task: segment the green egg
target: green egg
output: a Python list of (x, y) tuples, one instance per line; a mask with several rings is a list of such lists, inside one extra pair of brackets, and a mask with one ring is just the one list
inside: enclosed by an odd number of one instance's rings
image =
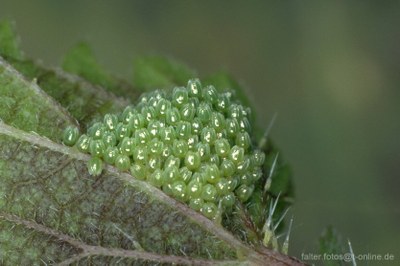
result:
[(185, 201), (187, 197), (186, 186), (186, 184), (182, 181), (178, 181), (180, 180), (176, 181), (172, 184), (172, 195), (177, 199), (181, 201)]
[(175, 157), (172, 155), (170, 155), (166, 160), (164, 164), (164, 168), (173, 167), (171, 166), (178, 167), (179, 169), (181, 161), (179, 158)]
[(190, 121), (189, 122), (193, 120), (195, 116), (196, 112), (196, 108), (195, 108), (194, 104), (190, 103), (186, 103), (185, 106), (184, 104), (180, 110), (180, 112), (182, 120), (186, 121)]
[(210, 201), (215, 202), (217, 198), (217, 191), (214, 185), (210, 184), (205, 184), (207, 185), (204, 185), (202, 190), (201, 197), (206, 201)]
[(195, 170), (198, 169), (201, 163), (201, 157), (199, 153), (198, 152), (188, 151), (185, 155), (185, 160), (184, 162), (186, 167), (191, 170)]
[(189, 203), (189, 207), (190, 207), (195, 210), (199, 212), (204, 204), (204, 200), (200, 198), (193, 198), (191, 199), (190, 199)]
[(179, 167), (174, 166), (170, 166), (166, 168), (163, 173), (163, 184), (171, 184), (176, 181), (179, 180), (180, 174), (178, 168)]
[(78, 128), (69, 126), (64, 130), (63, 137), (63, 143), (68, 146), (73, 146), (78, 140), (79, 136), (79, 132)]
[(104, 117), (103, 122), (108, 130), (113, 131), (115, 130), (118, 123), (118, 119), (117, 115), (113, 114), (106, 114)]
[(218, 93), (214, 86), (210, 85), (204, 88), (202, 92), (202, 96), (204, 100), (209, 102), (211, 104), (216, 104), (218, 99)]
[(154, 172), (156, 170), (161, 168), (162, 162), (160, 158), (161, 157), (149, 157), (147, 163), (147, 167), (150, 172)]
[(236, 136), (240, 129), (239, 130), (239, 125), (236, 119), (228, 118), (225, 123), (225, 129), (228, 136), (232, 138), (236, 138)]
[(216, 154), (212, 154), (209, 159), (209, 163), (210, 163), (218, 165), (220, 164), (220, 159), (218, 155)]
[(103, 161), (98, 157), (93, 157), (88, 161), (87, 165), (89, 174), (93, 176), (99, 176), (101, 173), (103, 169)]
[(235, 190), (239, 183), (239, 177), (238, 179), (235, 175), (235, 177), (228, 178), (227, 180), (228, 190), (232, 192), (233, 191)]
[(252, 194), (254, 190), (254, 186), (253, 185), (249, 186), (242, 184), (235, 190), (235, 193), (239, 200), (243, 203), (247, 201), (250, 197)]
[(115, 164), (116, 168), (117, 168), (121, 171), (127, 171), (130, 167), (131, 163), (130, 159), (127, 155), (121, 154), (117, 155), (117, 156), (115, 160)]
[(168, 146), (164, 146), (161, 153), (161, 157), (163, 160), (167, 160), (172, 154), (172, 151), (170, 147)]
[(136, 178), (141, 180), (145, 180), (146, 178), (146, 168), (145, 166), (141, 164), (135, 163), (136, 164), (132, 164), (130, 168), (131, 175)]
[(172, 151), (173, 155), (179, 158), (184, 158), (185, 156), (188, 152), (188, 146), (186, 142), (187, 141), (181, 140), (174, 140), (173, 146), (172, 147)]
[(103, 141), (98, 139), (92, 139), (90, 142), (89, 147), (89, 151), (92, 156), (95, 156), (102, 157), (105, 151), (106, 147)]
[(199, 118), (197, 117), (195, 117), (191, 123), (192, 133), (192, 134), (196, 135), (200, 135), (201, 131), (203, 127), (203, 125)]
[(187, 140), (191, 134), (191, 125), (189, 122), (183, 121), (179, 121), (176, 127), (176, 133), (178, 138)]
[(156, 115), (156, 111), (155, 111), (154, 107), (150, 106), (146, 106), (142, 108), (141, 113), (143, 116), (145, 120), (145, 125), (149, 125), (147, 124), (154, 119)]
[(157, 120), (152, 120), (154, 121), (150, 121), (147, 127), (147, 129), (151, 137), (154, 138), (159, 136), (159, 133), (161, 129), (164, 125), (159, 121)]
[(146, 123), (145, 117), (142, 114), (138, 113), (136, 114), (134, 114), (130, 119), (129, 124), (131, 128), (136, 130), (140, 129), (144, 127)]
[(104, 133), (102, 137), (102, 140), (107, 147), (111, 147), (116, 145), (117, 141), (117, 139), (115, 133), (107, 131), (107, 132)]
[(216, 105), (217, 110), (221, 112), (225, 112), (227, 111), (229, 106), (230, 106), (230, 94), (228, 93), (222, 93), (224, 94), (220, 94), (218, 97)]
[(150, 154), (155, 155), (161, 155), (162, 152), (164, 148), (164, 143), (157, 139), (157, 138), (153, 138), (148, 144), (148, 150)]
[(189, 95), (189, 96), (194, 97), (199, 97), (201, 95), (202, 87), (199, 79), (192, 79), (188, 81), (187, 87)]
[(235, 173), (236, 167), (234, 163), (229, 159), (223, 159), (223, 160), (220, 166), (220, 171), (222, 175), (222, 176), (226, 177), (230, 177)]
[(250, 166), (250, 160), (248, 156), (247, 155), (245, 156), (244, 157), (243, 161), (239, 162), (236, 167), (236, 170), (238, 174), (243, 174), (247, 172)]
[(236, 136), (236, 140), (235, 142), (237, 146), (241, 147), (245, 150), (247, 150), (251, 145), (251, 140), (249, 134), (246, 132), (239, 132)]
[(175, 106), (179, 107), (188, 102), (188, 91), (183, 87), (177, 87), (173, 89), (172, 98), (172, 104)]
[(133, 158), (134, 162), (145, 164), (147, 162), (148, 158), (148, 150), (146, 146), (142, 145), (140, 146), (136, 146), (134, 150), (133, 151)]
[(111, 147), (107, 147), (103, 156), (105, 162), (109, 163), (110, 164), (114, 164), (116, 158), (119, 153), (119, 152), (118, 148), (114, 146), (109, 146)]
[(116, 135), (117, 141), (119, 141), (126, 137), (130, 137), (131, 131), (131, 130), (129, 126), (130, 125), (119, 123), (116, 128)]
[(231, 118), (237, 119), (237, 120), (243, 116), (242, 109), (241, 105), (235, 104), (231, 104), (228, 108), (228, 116)]
[(165, 118), (168, 110), (171, 109), (171, 102), (165, 99), (160, 99), (157, 104), (156, 109), (156, 114), (161, 118)]
[(215, 164), (211, 164), (207, 167), (206, 174), (206, 181), (209, 183), (213, 184), (217, 183), (220, 179), (220, 172), (218, 166)]
[(192, 176), (191, 181), (195, 181), (201, 184), (205, 184), (206, 183), (205, 174), (203, 173), (198, 172), (194, 172)]
[(225, 128), (225, 120), (224, 116), (220, 113), (216, 112), (213, 112), (211, 117), (211, 121), (210, 123), (211, 127), (215, 129), (216, 132), (220, 132), (224, 130)]
[(120, 153), (123, 154), (130, 155), (128, 156), (133, 155), (133, 151), (135, 147), (135, 140), (133, 138), (125, 137), (121, 142), (119, 146)]
[(239, 128), (243, 133), (243, 131), (247, 132), (251, 132), (251, 126), (249, 120), (245, 117), (238, 119)]
[(128, 124), (130, 121), (131, 117), (133, 117), (136, 112), (137, 112), (134, 107), (134, 106), (129, 105), (131, 106), (127, 106), (124, 110), (121, 115), (121, 120), (123, 123)]
[(216, 184), (215, 186), (217, 191), (217, 193), (219, 196), (223, 196), (228, 194), (230, 192), (229, 187), (228, 180), (224, 178), (220, 178)]
[(243, 162), (244, 158), (244, 149), (240, 147), (236, 146), (233, 146), (230, 152), (229, 157), (233, 163), (234, 162), (237, 166), (238, 165)]
[(236, 199), (234, 194), (231, 192), (221, 198), (221, 205), (226, 208), (232, 207), (234, 204)]
[(173, 142), (176, 138), (176, 134), (175, 129), (171, 126), (167, 126), (169, 127), (165, 127), (160, 130), (160, 138), (164, 143), (168, 144), (172, 144)]
[(223, 139), (217, 139), (214, 144), (214, 147), (216, 154), (222, 158), (226, 158), (229, 155), (230, 151), (230, 145), (228, 141), (229, 140)]
[(201, 102), (198, 107), (197, 110), (197, 116), (200, 120), (200, 121), (204, 123), (208, 123), (210, 121), (212, 112), (211, 109), (210, 105), (206, 102)]
[(253, 154), (252, 155), (251, 159), (255, 166), (263, 166), (265, 159), (265, 153), (260, 150), (254, 150)]
[(256, 167), (251, 173), (252, 179), (254, 184), (256, 182), (262, 177), (263, 173), (260, 167)]
[(196, 180), (191, 180), (187, 186), (187, 194), (190, 199), (197, 198), (201, 197), (202, 191), (202, 187), (203, 187), (202, 183)]
[(207, 143), (199, 142), (196, 146), (198, 152), (200, 156), (202, 161), (207, 161), (210, 157), (210, 145)]
[(210, 219), (214, 219), (216, 217), (218, 210), (217, 206), (214, 203), (210, 202), (205, 202), (201, 208), (201, 213), (205, 216)]
[(160, 188), (163, 184), (163, 171), (161, 169), (157, 169), (152, 173), (150, 175), (148, 181), (154, 186)]
[(85, 134), (84, 134), (80, 136), (76, 144), (76, 148), (77, 147), (79, 151), (84, 152), (89, 152), (89, 147), (91, 140), (91, 138)]
[(105, 130), (105, 126), (102, 123), (98, 122), (94, 124), (88, 129), (88, 134), (91, 138), (96, 139), (100, 139), (104, 133), (106, 129)]
[(166, 123), (169, 125), (175, 125), (180, 121), (181, 121), (179, 110), (174, 107), (167, 110), (166, 117)]
[(192, 172), (186, 167), (182, 167), (179, 169), (181, 180), (184, 181), (186, 183), (187, 183), (191, 180), (192, 176)]
[(242, 174), (239, 179), (240, 184), (243, 184), (249, 186), (252, 184), (253, 184), (253, 179), (250, 173), (245, 173), (247, 174)]
[(135, 139), (136, 145), (144, 145), (148, 143), (151, 139), (150, 133), (149, 132), (146, 128), (142, 128), (135, 131)]
[(197, 144), (198, 144), (199, 140), (198, 135), (191, 135), (187, 138), (187, 142), (189, 150), (194, 151)]
[(208, 145), (213, 145), (216, 139), (216, 132), (214, 128), (204, 127), (201, 132), (201, 140), (204, 142), (210, 144)]

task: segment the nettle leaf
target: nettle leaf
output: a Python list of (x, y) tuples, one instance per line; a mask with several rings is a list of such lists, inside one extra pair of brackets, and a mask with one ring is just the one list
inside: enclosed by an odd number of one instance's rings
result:
[(188, 80), (196, 76), (195, 72), (183, 64), (169, 58), (164, 57), (160, 56), (143, 56), (134, 61), (134, 83), (140, 88), (147, 91), (162, 88), (170, 88), (179, 85), (186, 84)]
[(65, 71), (82, 77), (93, 84), (98, 85), (104, 88), (118, 96), (129, 98), (133, 100), (137, 99), (141, 92), (140, 90), (134, 88), (129, 84), (125, 81), (117, 78), (108, 73), (98, 62), (92, 50), (88, 44), (84, 43), (79, 43), (69, 51), (66, 55), (63, 60), (62, 66)]
[[(126, 173), (122, 173), (110, 165), (97, 177), (89, 175), (87, 168), (89, 156), (81, 153), (75, 148), (70, 148), (61, 144), (62, 131), (68, 126), (79, 126), (82, 131), (106, 113), (119, 112), (135, 99), (128, 100), (115, 96), (116, 90), (104, 89), (90, 75), (82, 74), (84, 79), (58, 70), (49, 69), (21, 56), (14, 38), (3, 38), (10, 35), (7, 26), (0, 29), (0, 89), (0, 263), (6, 265), (45, 265), (49, 264), (70, 265), (261, 265), (269, 264), (300, 265), (300, 262), (259, 245), (260, 231), (254, 217), (261, 214), (251, 214), (251, 208), (238, 208), (239, 214), (224, 218), (223, 227), (165, 194), (160, 190)], [(178, 67), (167, 67), (173, 75), (159, 74), (171, 84), (189, 76), (188, 72)], [(259, 208), (264, 206), (253, 201)], [(97, 83), (92, 86), (87, 80)], [(153, 74), (158, 71), (148, 70)]]

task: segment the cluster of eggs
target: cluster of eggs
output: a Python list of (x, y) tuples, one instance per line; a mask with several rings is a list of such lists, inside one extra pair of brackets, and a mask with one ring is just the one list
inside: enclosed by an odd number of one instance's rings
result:
[(187, 204), (207, 217), (213, 219), (232, 206), (237, 199), (245, 203), (253, 193), (255, 183), (262, 175), (261, 167), (266, 157), (262, 151), (253, 147), (250, 135), (249, 109), (234, 101), (232, 92), (218, 92), (212, 85), (203, 87), (198, 79), (191, 79), (186, 87), (177, 87), (171, 92), (157, 90), (143, 95), (135, 106), (129, 106), (120, 114), (105, 114), (103, 122), (95, 122), (84, 134), (80, 135), (77, 128), (69, 127), (64, 132), (63, 143), (69, 146), (74, 146), (82, 152), (92, 154), (87, 169), (92, 176), (101, 174), (103, 167), (103, 161), (114, 166), (122, 171), (129, 171), (135, 178), (144, 180), (161, 189), (167, 194)]

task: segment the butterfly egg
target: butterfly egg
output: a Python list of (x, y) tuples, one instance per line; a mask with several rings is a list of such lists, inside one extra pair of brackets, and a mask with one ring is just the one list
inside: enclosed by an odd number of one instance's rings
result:
[(99, 176), (101, 173), (103, 169), (103, 162), (100, 158), (95, 156), (90, 159), (87, 164), (89, 174), (95, 176)]
[(199, 79), (192, 79), (188, 81), (187, 87), (189, 96), (194, 97), (199, 97), (201, 94), (202, 88), (201, 83)]
[(172, 104), (177, 107), (181, 107), (183, 105), (188, 102), (188, 91), (183, 87), (177, 87), (173, 89), (172, 96)]
[(238, 198), (241, 202), (246, 202), (250, 197), (254, 190), (254, 186), (253, 185), (249, 186), (244, 184), (240, 186), (235, 190), (235, 193)]
[(190, 207), (195, 210), (198, 211), (200, 211), (204, 204), (204, 200), (200, 198), (193, 198), (191, 199), (190, 199), (189, 203), (189, 207)]
[(211, 219), (215, 218), (216, 215), (218, 210), (217, 206), (214, 203), (210, 202), (206, 202), (202, 205), (201, 209), (201, 213), (208, 218)]
[(130, 159), (127, 155), (123, 154), (120, 154), (116, 156), (115, 161), (115, 166), (121, 171), (127, 171), (130, 167), (131, 163)]
[(118, 119), (117, 115), (113, 114), (106, 114), (104, 117), (103, 122), (108, 130), (113, 131), (115, 130), (118, 123)]
[(201, 197), (206, 201), (212, 201), (212, 202), (216, 201), (217, 197), (217, 191), (214, 185), (208, 184), (207, 184), (203, 186)]
[(63, 143), (68, 146), (73, 146), (78, 140), (79, 136), (79, 132), (78, 128), (69, 126), (64, 130), (63, 135)]
[(145, 166), (138, 163), (137, 163), (130, 165), (130, 173), (136, 178), (141, 180), (145, 180), (146, 178), (147, 173), (146, 168)]
[(187, 197), (186, 186), (185, 182), (178, 180), (172, 184), (172, 195), (176, 198), (181, 201), (185, 201)]
[(184, 163), (187, 168), (191, 170), (195, 170), (199, 168), (201, 163), (201, 157), (199, 153), (197, 152), (192, 151), (188, 151), (185, 156), (185, 158)]
[(89, 145), (91, 141), (91, 138), (85, 134), (84, 134), (80, 136), (76, 144), (76, 148), (77, 147), (79, 151), (84, 152), (89, 152)]
[(109, 146), (111, 147), (107, 147), (104, 153), (103, 158), (106, 163), (114, 165), (116, 158), (119, 153), (119, 149), (118, 148), (114, 146)]
[(101, 157), (104, 155), (106, 148), (105, 144), (104, 143), (101, 139), (92, 139), (90, 142), (89, 147), (89, 151), (92, 156), (96, 156)]
[(200, 121), (204, 123), (208, 123), (209, 122), (211, 117), (211, 113), (212, 113), (210, 105), (206, 102), (201, 102), (198, 108), (197, 107), (197, 112), (196, 114)]
[(213, 104), (217, 103), (218, 97), (218, 93), (214, 86), (210, 85), (204, 88), (202, 92), (203, 99), (212, 105)]
[(95, 122), (88, 130), (88, 134), (91, 138), (96, 139), (100, 139), (102, 137), (106, 130), (105, 126), (101, 123), (99, 122)]

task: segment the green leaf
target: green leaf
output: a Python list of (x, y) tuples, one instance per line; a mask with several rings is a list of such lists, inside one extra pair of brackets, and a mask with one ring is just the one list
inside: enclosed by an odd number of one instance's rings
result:
[(95, 178), (89, 175), (86, 170), (87, 156), (67, 147), (54, 143), (49, 140), (0, 123), (0, 170), (2, 174), (0, 190), (0, 243), (2, 247), (0, 254), (2, 260), (14, 265), (43, 263), (62, 263), (66, 265), (74, 262), (112, 264), (118, 262), (122, 265), (143, 261), (207, 265), (211, 263), (231, 265), (248, 262), (261, 264), (263, 260), (272, 262), (287, 261), (286, 257), (263, 250), (266, 254), (253, 251), (216, 224), (182, 204), (170, 198), (152, 186), (110, 167), (100, 176)]
[(188, 80), (196, 76), (194, 71), (190, 69), (185, 65), (174, 60), (169, 58), (158, 56), (145, 56), (137, 59), (134, 63), (134, 84), (140, 88), (147, 91), (156, 89), (161, 88), (170, 88), (174, 86), (186, 86)]
[(85, 81), (77, 77), (58, 70), (48, 69), (31, 60), (19, 60), (8, 58), (9, 63), (23, 74), (26, 79), (33, 80), (50, 96), (54, 99), (62, 106), (78, 121), (82, 131), (91, 123), (96, 120), (100, 119), (107, 113), (111, 113), (120, 112), (126, 105), (130, 103), (127, 99), (119, 98), (109, 92), (106, 91), (100, 87), (96, 87)]
[[(7, 62), (1, 59), (0, 70), (1, 117), (0, 130), (0, 262), (12, 265), (61, 264), (107, 264), (129, 265), (133, 264), (148, 265), (160, 264), (169, 265), (175, 264), (198, 265), (260, 265), (277, 263), (298, 264), (295, 260), (263, 248), (253, 249), (236, 238), (225, 229), (181, 203), (169, 197), (156, 188), (110, 166), (106, 168), (102, 175), (95, 177), (88, 175), (86, 164), (90, 158), (74, 149), (57, 143), (61, 134), (60, 130), (74, 121), (65, 109), (46, 93), (34, 82), (29, 82)], [(62, 93), (72, 88), (69, 86), (63, 86), (60, 77), (57, 72), (50, 72), (58, 78), (53, 82)], [(26, 73), (41, 73), (41, 69), (28, 64), (31, 68)], [(73, 94), (70, 102), (79, 101), (78, 94)], [(98, 89), (98, 87), (82, 86), (82, 90)], [(87, 99), (88, 105), (93, 100)]]
[(31, 81), (27, 80), (10, 65), (0, 57), (0, 119), (6, 123), (23, 130), (27, 132), (33, 131), (40, 135), (45, 136), (55, 141), (59, 141), (64, 128), (69, 125), (74, 125), (74, 120), (61, 106), (50, 97), (37, 85), (35, 80)]
[(10, 22), (7, 20), (3, 20), (5, 21), (0, 21), (0, 55), (5, 56), (5, 55), (11, 57), (18, 59), (20, 59), (23, 57), (22, 53), (19, 48), (18, 44), (17, 37)]
[(79, 43), (68, 52), (65, 56), (63, 60), (62, 66), (65, 71), (78, 75), (95, 85), (101, 86), (118, 96), (128, 98), (133, 101), (133, 100), (137, 99), (141, 92), (141, 91), (134, 88), (124, 80), (118, 79), (108, 73), (98, 62), (92, 50), (88, 44), (84, 43)]

